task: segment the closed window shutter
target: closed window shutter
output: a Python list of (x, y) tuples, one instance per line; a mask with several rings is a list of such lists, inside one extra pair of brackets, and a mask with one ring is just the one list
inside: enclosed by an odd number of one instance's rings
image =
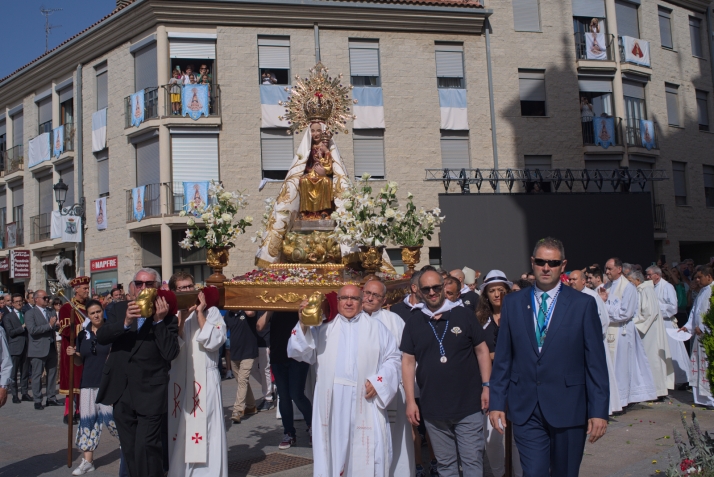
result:
[(448, 133), (442, 133), (441, 140), (442, 168), (457, 169), (470, 168), (469, 143), (468, 133), (462, 134), (455, 131), (451, 131)]
[[(0, 193), (0, 210), (1, 210), (5, 211), (7, 206), (7, 190), (5, 187)], [(0, 225), (1, 224), (5, 222), (0, 221)]]
[(65, 102), (73, 98), (73, 85), (71, 85), (59, 91), (59, 102), (60, 104)]
[(24, 112), (20, 111), (12, 117), (13, 133), (13, 146), (19, 146), (23, 145), (24, 141)]
[(293, 141), (292, 136), (287, 134), (285, 129), (279, 129), (261, 129), (261, 136), (262, 169), (266, 171), (289, 171), (293, 158)]
[(171, 39), (169, 44), (170, 48), (170, 57), (180, 59), (209, 59), (214, 60), (216, 57), (216, 45), (215, 41), (195, 41), (197, 40), (188, 41), (175, 39)]
[(65, 201), (65, 206), (69, 206), (75, 203), (75, 197), (74, 190), (75, 192), (74, 177), (74, 168), (75, 167), (71, 166), (59, 171), (60, 177), (63, 181), (68, 187), (67, 193)]
[(98, 188), (98, 192), (100, 195), (109, 193), (109, 158), (108, 149), (104, 149), (103, 151), (96, 153), (97, 163)]
[(463, 69), (463, 51), (446, 51), (436, 50), (436, 63), (437, 77), (457, 78), (461, 78), (464, 76)]
[(604, 0), (572, 0), (573, 17), (605, 18), (605, 4)]
[(0, 138), (1, 140), (3, 135), (4, 137), (6, 133), (6, 124), (5, 120), (1, 120), (3, 121), (0, 121)]
[(24, 206), (24, 185), (20, 185), (12, 189), (13, 204), (13, 208), (15, 207)]
[(674, 86), (665, 84), (666, 101), (668, 116), (668, 121), (670, 125), (680, 126), (679, 118), (678, 97), (678, 88)]
[(259, 68), (263, 69), (267, 68), (286, 69), (290, 69), (290, 41), (288, 37), (258, 37), (259, 61)]
[(139, 91), (143, 89), (157, 87), (157, 55), (156, 44), (155, 42), (139, 50), (134, 53), (135, 83), (135, 91)]
[(349, 53), (350, 55), (350, 66), (351, 76), (379, 76), (379, 50), (376, 48), (355, 48), (350, 45)]
[(638, 9), (636, 5), (625, 1), (615, 1), (616, 11), (618, 34), (620, 36), (627, 36), (637, 38), (639, 38)]
[(673, 48), (671, 26), (671, 11), (660, 7), (658, 9), (661, 42), (661, 46), (667, 48)]
[(532, 31), (537, 32), (541, 31), (540, 26), (538, 0), (512, 0), (514, 20), (514, 29), (517, 31)]
[(709, 125), (708, 108), (708, 95), (706, 91), (697, 90), (696, 95), (698, 114), (698, 123), (701, 125)]
[[(704, 176), (704, 184), (705, 188), (714, 188), (714, 166), (706, 165), (703, 166)], [(1, 201), (0, 203), (0, 207), (5, 207)]]
[(96, 76), (97, 84), (97, 111), (108, 107), (108, 73), (106, 71)]
[(384, 133), (382, 130), (354, 130), (354, 137), (355, 177), (360, 177), (367, 172), (372, 178), (385, 178)]
[(535, 171), (537, 169), (540, 171), (546, 170), (550, 170), (552, 167), (552, 157), (549, 155), (525, 155), (524, 160), (525, 168), (531, 171)]
[(43, 214), (52, 212), (54, 197), (52, 186), (53, 187), (52, 181), (53, 177), (51, 174), (38, 178), (39, 198), (39, 213)]
[(137, 173), (137, 186), (156, 184), (160, 183), (160, 167), (159, 138), (153, 138), (149, 140), (136, 145)]
[(219, 180), (218, 135), (210, 134), (183, 134), (179, 135), (172, 135), (171, 141), (172, 151), (172, 172), (173, 190), (175, 194), (183, 195), (183, 182)]
[(546, 101), (545, 90), (544, 73), (531, 72), (519, 72), (519, 85), (520, 101)]
[(579, 88), (580, 92), (599, 92), (612, 93), (613, 90), (612, 85), (612, 80), (609, 78), (592, 78), (588, 79), (579, 79)]
[(701, 22), (699, 18), (689, 16), (689, 21), (690, 35), (692, 50), (692, 55), (699, 57), (703, 57), (701, 38)]
[(675, 196), (680, 197), (686, 197), (687, 193), (686, 186), (686, 163), (682, 162), (674, 161), (672, 162), (673, 176), (674, 188)]
[(49, 97), (42, 100), (38, 103), (38, 124), (43, 124), (52, 120), (52, 96)]
[[(636, 156), (631, 154), (629, 158), (629, 172), (633, 178), (639, 170), (646, 174), (651, 171), (652, 171), (654, 164), (641, 156)], [(652, 192), (652, 181), (647, 181), (643, 190), (638, 184), (636, 191)]]
[(609, 179), (612, 170), (619, 168), (622, 157), (614, 155), (610, 156), (586, 155), (585, 158), (585, 165), (590, 177), (591, 181), (595, 179), (595, 174), (598, 169), (604, 177), (602, 188), (602, 192), (615, 192)]
[(644, 100), (645, 96), (644, 84), (639, 82), (627, 80), (622, 80), (623, 88), (623, 96)]

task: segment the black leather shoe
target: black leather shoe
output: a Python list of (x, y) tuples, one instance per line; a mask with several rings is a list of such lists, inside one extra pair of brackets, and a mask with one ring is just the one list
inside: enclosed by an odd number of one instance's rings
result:
[(24, 402), (33, 402), (33, 398), (27, 394), (22, 394), (21, 399)]
[(35, 403), (34, 406), (35, 410), (43, 410), (44, 408), (41, 403)]
[(65, 415), (63, 418), (63, 422), (66, 426), (68, 423), (68, 415)]
[(75, 414), (73, 420), (73, 424), (78, 425), (80, 421), (80, 416), (79, 414)]
[(18, 395), (13, 395), (12, 400), (12, 402), (16, 404), (21, 403), (21, 400), (16, 396)]
[(45, 406), (49, 407), (50, 406), (60, 406), (60, 403), (55, 399), (50, 400), (48, 399), (45, 405)]

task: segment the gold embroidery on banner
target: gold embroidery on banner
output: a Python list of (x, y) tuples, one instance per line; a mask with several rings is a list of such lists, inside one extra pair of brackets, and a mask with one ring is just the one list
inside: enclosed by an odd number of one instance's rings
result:
[(259, 299), (266, 303), (275, 303), (282, 300), (288, 303), (294, 303), (306, 299), (308, 295), (300, 295), (296, 293), (291, 292), (283, 294), (278, 294), (274, 297), (268, 296), (269, 292), (267, 289), (260, 294), (255, 297)]

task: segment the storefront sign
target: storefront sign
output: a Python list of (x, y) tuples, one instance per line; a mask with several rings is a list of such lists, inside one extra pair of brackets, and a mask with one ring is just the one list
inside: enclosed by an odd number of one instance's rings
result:
[(18, 279), (30, 278), (31, 274), (31, 254), (29, 250), (10, 250), (10, 278)]
[(9, 271), (10, 267), (10, 263), (9, 258), (8, 256), (0, 258), (0, 272), (5, 272)]
[(108, 257), (100, 259), (90, 260), (90, 269), (92, 273), (104, 271), (118, 269), (118, 256)]

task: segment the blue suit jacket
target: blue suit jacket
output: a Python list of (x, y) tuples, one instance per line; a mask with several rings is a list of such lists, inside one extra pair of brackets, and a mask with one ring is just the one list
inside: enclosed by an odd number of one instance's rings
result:
[(608, 420), (609, 400), (609, 380), (601, 324), (593, 297), (562, 285), (542, 349), (539, 353), (536, 341), (531, 288), (507, 295), (504, 299), (491, 379), (490, 410), (508, 411), (507, 416), (515, 425), (522, 425), (527, 421), (538, 403), (548, 424), (558, 428), (584, 425), (590, 417)]

